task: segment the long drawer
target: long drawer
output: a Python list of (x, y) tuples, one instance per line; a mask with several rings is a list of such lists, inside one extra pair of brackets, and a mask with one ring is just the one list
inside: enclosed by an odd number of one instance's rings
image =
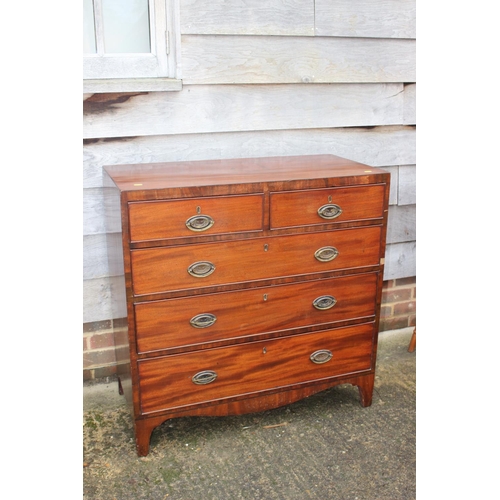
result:
[(351, 327), (244, 344), (138, 361), (141, 411), (145, 414), (183, 406), (212, 401), (326, 379), (336, 376), (370, 370), (372, 366), (373, 323)]
[(134, 305), (138, 352), (142, 353), (176, 347), (183, 347), (246, 336), (251, 334), (284, 331), (294, 328), (325, 324), (352, 319), (369, 317), (375, 314), (375, 301), (378, 273), (369, 273), (360, 275), (340, 277), (294, 284), (267, 287), (238, 291), (141, 303)]
[(315, 224), (334, 223), (382, 218), (384, 211), (384, 199), (385, 185), (369, 185), (313, 190), (276, 192), (270, 194), (270, 206), (271, 228), (281, 228)]
[(331, 271), (341, 269), (379, 265), (381, 226), (371, 226), (362, 228), (236, 241), (134, 250), (131, 254), (131, 264), (134, 295), (141, 295), (166, 291), (184, 290), (210, 286)]

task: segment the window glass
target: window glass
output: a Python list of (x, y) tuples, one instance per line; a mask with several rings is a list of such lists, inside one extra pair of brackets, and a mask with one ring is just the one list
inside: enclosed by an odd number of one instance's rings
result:
[(108, 54), (117, 53), (151, 53), (150, 43), (149, 0), (101, 0), (102, 4), (102, 16), (104, 47), (104, 52)]
[(93, 0), (83, 0), (83, 53), (90, 54), (95, 54), (96, 52), (95, 25), (94, 21), (93, 4)]

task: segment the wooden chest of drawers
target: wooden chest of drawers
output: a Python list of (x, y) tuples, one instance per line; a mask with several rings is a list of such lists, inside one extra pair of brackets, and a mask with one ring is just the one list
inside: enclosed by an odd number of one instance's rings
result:
[(330, 155), (309, 156), (112, 166), (103, 168), (109, 225), (108, 253), (111, 273), (123, 275), (123, 290), (114, 289), (116, 306), (125, 301), (128, 327), (126, 349), (117, 349), (120, 391), (126, 395), (133, 412), (138, 455), (147, 455), (152, 430), (170, 417), (241, 414), (279, 407), (341, 383), (358, 386), (363, 407), (371, 404), (374, 380), (389, 193), (389, 172)]

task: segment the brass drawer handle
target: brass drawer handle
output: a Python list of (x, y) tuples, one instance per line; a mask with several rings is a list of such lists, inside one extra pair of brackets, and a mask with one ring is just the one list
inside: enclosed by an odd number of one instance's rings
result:
[(186, 225), (189, 230), (196, 232), (201, 232), (207, 230), (213, 226), (215, 222), (213, 218), (207, 215), (197, 215), (193, 216), (186, 220)]
[(207, 370), (196, 373), (192, 378), (192, 382), (197, 385), (205, 385), (214, 382), (217, 378), (217, 373), (214, 371), (210, 370)]
[(324, 219), (325, 219), (329, 220), (334, 219), (342, 214), (342, 210), (339, 205), (333, 204), (328, 204), (324, 205), (318, 209), (318, 215)]
[(212, 314), (208, 313), (205, 313), (194, 316), (190, 321), (191, 326), (195, 327), (196, 328), (206, 328), (212, 326), (216, 321), (216, 316)]
[(191, 276), (200, 278), (207, 277), (215, 271), (215, 265), (208, 261), (202, 261), (194, 263), (188, 267), (187, 271)]
[(314, 255), (317, 260), (321, 262), (327, 262), (331, 261), (337, 257), (339, 253), (337, 249), (335, 247), (331, 247), (327, 246), (329, 247), (323, 247), (317, 250)]
[(321, 310), (327, 310), (331, 308), (336, 304), (337, 300), (333, 296), (329, 295), (325, 295), (317, 298), (313, 301), (313, 305), (316, 309)]
[(327, 362), (331, 360), (333, 356), (332, 352), (328, 350), (324, 349), (316, 351), (310, 355), (310, 359), (313, 363), (318, 364), (322, 364)]

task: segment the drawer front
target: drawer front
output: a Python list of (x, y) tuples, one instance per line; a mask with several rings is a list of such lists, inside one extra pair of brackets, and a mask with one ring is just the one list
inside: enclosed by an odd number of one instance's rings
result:
[(368, 370), (372, 367), (373, 324), (364, 324), (353, 327), (250, 343), (216, 349), (212, 349), (139, 361), (141, 411), (145, 414), (171, 408), (216, 400), (330, 378), (344, 374)]
[(382, 218), (383, 214), (385, 185), (371, 185), (369, 186), (360, 186), (314, 190), (271, 193), (270, 198), (270, 220), (272, 229), (308, 225), (315, 225), (329, 223), (334, 223)]
[(175, 238), (236, 232), (258, 231), (262, 230), (263, 220), (263, 194), (234, 196), (211, 198), (199, 198), (184, 200), (134, 202), (129, 204), (130, 237), (132, 242), (170, 238)]
[(376, 226), (364, 228), (247, 240), (173, 247), (135, 250), (131, 252), (132, 273), (134, 292), (137, 295), (167, 291), (181, 290), (279, 277), (325, 272), (339, 269), (378, 265), (379, 260), (381, 227)]
[(145, 352), (177, 347), (182, 347), (245, 336), (250, 334), (271, 332), (373, 316), (375, 312), (375, 301), (378, 272), (360, 275), (334, 278), (296, 284), (267, 287), (256, 289), (150, 302), (135, 305), (135, 316), (138, 351)]

